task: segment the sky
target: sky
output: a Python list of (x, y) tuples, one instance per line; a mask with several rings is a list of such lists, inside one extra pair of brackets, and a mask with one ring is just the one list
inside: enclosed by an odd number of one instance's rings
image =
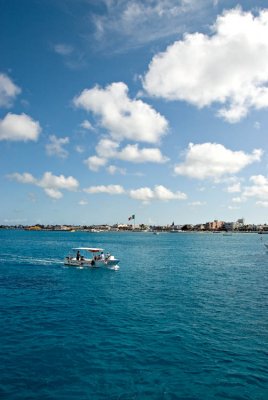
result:
[(136, 224), (196, 224), (216, 220), (231, 222), (243, 217), (246, 223), (268, 223), (268, 1), (193, 0), (0, 0), (0, 224), (10, 225), (53, 224), (75, 224), (79, 225), (127, 223), (130, 216), (134, 214)]

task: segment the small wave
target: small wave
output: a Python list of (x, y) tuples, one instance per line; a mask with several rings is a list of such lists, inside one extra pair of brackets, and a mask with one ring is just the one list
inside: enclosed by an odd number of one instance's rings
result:
[(60, 259), (50, 258), (38, 258), (23, 256), (18, 256), (8, 255), (10, 256), (5, 256), (0, 258), (0, 263), (7, 265), (13, 264), (20, 265), (48, 265), (46, 266), (53, 265), (62, 263), (64, 262)]

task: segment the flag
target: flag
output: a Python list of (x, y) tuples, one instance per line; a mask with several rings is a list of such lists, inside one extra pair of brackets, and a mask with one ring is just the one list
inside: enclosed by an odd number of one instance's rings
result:
[(129, 220), (135, 219), (135, 215), (131, 215), (128, 219)]

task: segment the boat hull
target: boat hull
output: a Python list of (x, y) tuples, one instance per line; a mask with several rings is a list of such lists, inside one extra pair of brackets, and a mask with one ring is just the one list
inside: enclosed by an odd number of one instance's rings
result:
[(78, 267), (102, 268), (109, 268), (118, 267), (119, 260), (112, 257), (106, 260), (102, 260), (86, 259), (78, 260), (75, 258), (69, 257), (65, 257), (64, 261), (64, 265)]

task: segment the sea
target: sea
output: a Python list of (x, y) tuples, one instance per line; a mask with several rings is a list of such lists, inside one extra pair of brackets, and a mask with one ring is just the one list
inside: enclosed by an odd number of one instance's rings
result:
[[(245, 400), (268, 400), (268, 254), (265, 249), (266, 235), (239, 233), (231, 235), (200, 233), (163, 233), (159, 234), (127, 232), (76, 232), (0, 230), (0, 290), (1, 298), (0, 343), (0, 398), (4, 400), (135, 400), (208, 400), (222, 399)], [(72, 247), (101, 247), (120, 259), (120, 270), (67, 267), (62, 262)]]

